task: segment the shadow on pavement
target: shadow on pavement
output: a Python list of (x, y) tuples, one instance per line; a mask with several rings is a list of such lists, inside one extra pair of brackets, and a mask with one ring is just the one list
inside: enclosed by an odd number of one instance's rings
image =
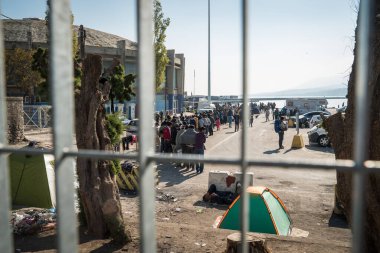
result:
[[(52, 231), (47, 231), (39, 233), (34, 235), (22, 236), (15, 235), (14, 238), (15, 252), (26, 252), (47, 251), (51, 252), (56, 250), (58, 246), (57, 243), (57, 235), (55, 230), (50, 230)], [(89, 252), (97, 253), (108, 252), (113, 252), (118, 251), (123, 248), (123, 245), (120, 245), (112, 241), (110, 241), (97, 248)], [(99, 238), (92, 236), (87, 234), (85, 227), (79, 227), (79, 244), (88, 243), (92, 241), (96, 242)]]
[(201, 200), (196, 201), (193, 205), (193, 206), (198, 207), (211, 208), (215, 208), (219, 210), (227, 210), (229, 206), (230, 205), (220, 205), (215, 203), (211, 203), (205, 202)]
[(334, 149), (331, 147), (322, 147), (317, 144), (313, 145), (305, 145), (305, 148), (309, 150), (322, 152), (325, 153), (332, 153), (332, 154), (334, 153)]
[(232, 131), (231, 132), (227, 132), (224, 134), (234, 134), (236, 132)]
[(298, 150), (295, 148), (290, 148), (283, 153), (284, 154), (288, 153), (293, 150)]
[(263, 154), (269, 154), (280, 153), (280, 150), (279, 149), (276, 149), (272, 150), (268, 150), (263, 152)]
[(160, 183), (164, 181), (166, 187), (181, 183), (188, 179), (193, 178), (191, 177), (197, 176), (195, 169), (189, 169), (178, 167), (170, 163), (165, 163), (167, 164), (158, 164), (157, 166), (157, 170), (159, 178)]
[(344, 215), (340, 215), (333, 213), (332, 214), (329, 220), (329, 227), (344, 228), (349, 228), (347, 220), (345, 216)]

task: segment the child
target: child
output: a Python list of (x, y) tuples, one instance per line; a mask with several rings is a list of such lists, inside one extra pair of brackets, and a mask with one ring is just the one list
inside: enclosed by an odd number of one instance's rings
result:
[(220, 119), (221, 118), (217, 117), (215, 122), (217, 129), (218, 132), (220, 129), (220, 123), (221, 125)]
[(253, 121), (253, 115), (250, 116), (249, 126), (252, 127)]

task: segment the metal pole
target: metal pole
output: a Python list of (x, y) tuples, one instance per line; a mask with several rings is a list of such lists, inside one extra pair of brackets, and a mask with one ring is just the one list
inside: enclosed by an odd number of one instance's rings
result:
[(355, 68), (356, 73), (355, 80), (355, 107), (354, 150), (354, 158), (356, 170), (353, 179), (353, 199), (352, 203), (353, 217), (353, 252), (359, 253), (365, 251), (365, 246), (363, 240), (364, 228), (366, 221), (365, 213), (366, 207), (365, 194), (365, 189), (366, 173), (364, 163), (367, 157), (368, 147), (368, 139), (366, 135), (368, 129), (369, 115), (367, 111), (368, 107), (371, 103), (369, 98), (367, 89), (368, 85), (369, 61), (369, 42), (370, 30), (371, 6), (372, 0), (365, 1), (361, 0), (359, 7), (358, 19), (357, 58)]
[(248, 104), (248, 88), (249, 50), (249, 43), (248, 12), (249, 9), (248, 4), (248, 0), (242, 0), (242, 67), (242, 80), (243, 102), (242, 106), (243, 114), (242, 122), (241, 149), (241, 159), (242, 181), (242, 191), (241, 195), (242, 201), (241, 213), (240, 213), (242, 248), (242, 253), (247, 253), (248, 251), (247, 239), (246, 235), (248, 231), (249, 217), (248, 195), (246, 190), (248, 185), (247, 180), (247, 175), (246, 175), (248, 168), (247, 152), (248, 148), (248, 127), (249, 111), (247, 106)]
[(140, 121), (139, 130), (140, 143), (138, 156), (140, 164), (140, 242), (140, 252), (149, 253), (153, 253), (157, 251), (156, 246), (155, 208), (155, 182), (153, 165), (148, 159), (149, 156), (154, 154), (154, 130), (152, 126), (152, 117), (154, 114), (154, 93), (155, 81), (153, 35), (153, 0), (138, 0), (137, 5), (138, 43), (139, 47), (138, 52), (138, 77), (139, 81), (138, 92), (138, 101), (140, 105), (139, 116)]
[(210, 47), (210, 0), (208, 0), (208, 99), (209, 105), (211, 102), (211, 64)]
[(296, 115), (296, 126), (297, 136), (299, 133), (299, 112), (297, 112)]
[(73, 158), (64, 158), (64, 151), (73, 148), (74, 108), (73, 88), (74, 82), (73, 78), (72, 35), (70, 0), (51, 1), (50, 2), (49, 32), (50, 36), (49, 42), (50, 50), (49, 56), (50, 60), (50, 84), (52, 88), (51, 94), (53, 105), (53, 133), (56, 180), (56, 189), (58, 232), (58, 251), (66, 253), (75, 253), (78, 249), (78, 233), (77, 229), (78, 225), (77, 218), (75, 211), (74, 196), (75, 191), (74, 186), (74, 163)]
[(195, 110), (194, 105), (195, 107), (195, 68), (194, 70), (194, 82), (193, 97), (193, 112)]
[[(0, 217), (0, 252), (9, 253), (13, 252), (13, 240), (11, 234), (11, 230), (9, 222), (10, 220), (10, 193), (8, 161), (8, 153), (0, 152)], [(0, 147), (7, 145), (8, 141), (5, 133), (7, 132), (7, 107), (5, 101), (5, 83), (4, 54), (3, 33), (3, 29), (2, 22), (0, 19)]]

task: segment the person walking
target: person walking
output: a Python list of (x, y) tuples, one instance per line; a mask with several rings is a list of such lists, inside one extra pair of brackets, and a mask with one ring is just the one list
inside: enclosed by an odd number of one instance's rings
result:
[(284, 135), (284, 131), (287, 131), (287, 125), (285, 121), (285, 117), (283, 116), (282, 116), (278, 119), (276, 119), (274, 124), (275, 132), (278, 133), (279, 137), (279, 149), (284, 149), (283, 143)]
[(203, 120), (204, 118), (204, 125), (206, 136), (207, 136), (211, 133), (209, 132), (210, 128), (211, 122), (207, 114), (205, 114)]
[(270, 120), (269, 119), (270, 113), (269, 108), (266, 108), (265, 110), (266, 122)]
[(279, 112), (278, 108), (276, 108), (273, 113), (273, 117), (274, 121), (275, 119), (279, 119)]
[(230, 129), (232, 127), (233, 113), (232, 109), (230, 108), (227, 113), (227, 115), (229, 127)]
[(211, 113), (208, 118), (210, 122), (209, 129), (209, 135), (212, 136), (213, 134), (213, 130), (215, 122), (214, 118), (213, 117)]
[(253, 123), (253, 115), (252, 114), (250, 115), (249, 126), (252, 127)]
[[(205, 145), (204, 144), (206, 141), (205, 128), (203, 127), (201, 127), (195, 137), (194, 153), (200, 155), (200, 156), (204, 156)], [(202, 173), (204, 168), (204, 163), (200, 162), (198, 163), (196, 163), (196, 172), (198, 173)]]
[(240, 117), (239, 113), (237, 113), (234, 115), (235, 127), (235, 132), (239, 131), (240, 119)]
[(220, 130), (220, 126), (221, 124), (220, 119), (221, 118), (217, 117), (215, 122), (217, 130), (218, 132)]

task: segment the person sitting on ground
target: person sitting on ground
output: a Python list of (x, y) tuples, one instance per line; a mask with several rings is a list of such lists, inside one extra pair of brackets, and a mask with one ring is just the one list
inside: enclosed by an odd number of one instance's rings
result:
[(203, 197), (203, 201), (205, 202), (214, 203), (222, 205), (229, 205), (240, 195), (241, 191), (241, 186), (240, 182), (237, 182), (236, 185), (235, 191), (234, 193), (230, 192), (227, 192), (217, 191), (215, 184), (211, 184), (207, 192)]

